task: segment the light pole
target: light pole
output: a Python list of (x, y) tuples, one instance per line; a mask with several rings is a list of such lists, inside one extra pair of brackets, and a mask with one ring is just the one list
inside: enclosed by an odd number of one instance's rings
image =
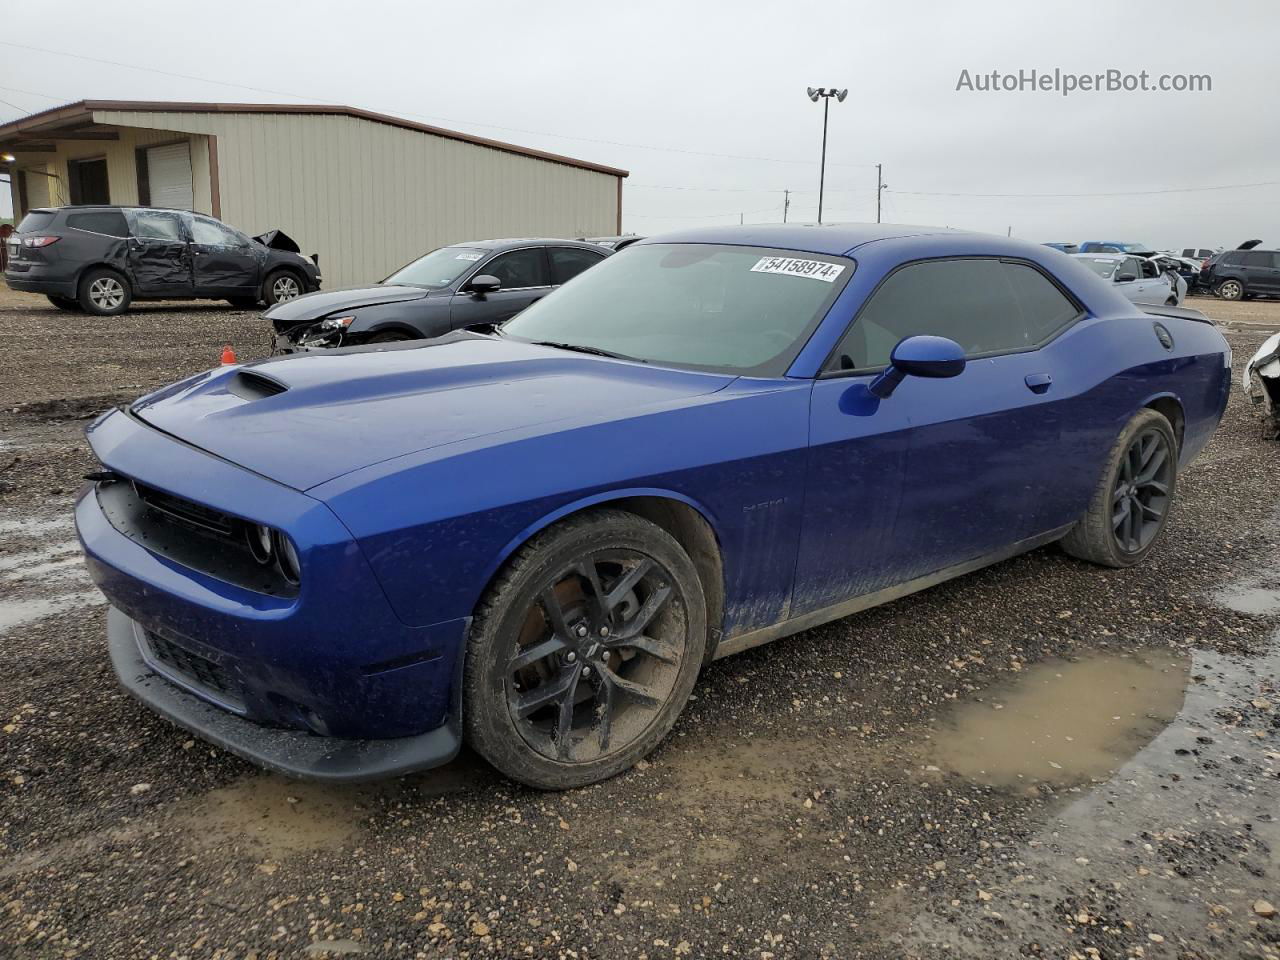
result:
[(820, 167), (820, 180), (818, 214), (817, 220), (820, 224), (822, 220), (823, 196), (825, 173), (825, 159), (827, 135), (827, 126), (829, 102), (832, 97), (836, 98), (838, 102), (843, 102), (848, 93), (848, 89), (824, 88), (807, 88), (807, 94), (810, 100), (816, 103), (820, 99), (824, 100), (822, 148)]

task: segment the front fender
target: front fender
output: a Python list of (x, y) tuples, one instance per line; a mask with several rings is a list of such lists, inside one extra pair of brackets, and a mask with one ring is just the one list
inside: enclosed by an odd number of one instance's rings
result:
[(420, 300), (404, 301), (358, 307), (350, 311), (337, 310), (332, 315), (354, 314), (355, 319), (345, 332), (347, 339), (356, 338), (360, 339), (381, 332), (395, 330), (416, 337), (435, 337), (447, 332), (449, 328), (448, 302), (425, 298)]

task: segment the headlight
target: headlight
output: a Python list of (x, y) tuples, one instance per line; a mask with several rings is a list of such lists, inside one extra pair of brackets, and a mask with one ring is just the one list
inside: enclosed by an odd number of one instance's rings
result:
[(355, 316), (351, 315), (334, 317), (323, 320), (319, 325), (319, 329), (328, 331), (335, 330), (344, 329), (350, 326), (355, 320)]
[(284, 534), (276, 531), (274, 535), (274, 541), (280, 572), (289, 583), (298, 585), (300, 581), (300, 565), (297, 552), (291, 540)]
[(247, 544), (253, 558), (260, 564), (266, 565), (272, 561), (274, 551), (272, 530), (268, 527), (258, 524), (253, 524), (246, 527), (245, 532)]

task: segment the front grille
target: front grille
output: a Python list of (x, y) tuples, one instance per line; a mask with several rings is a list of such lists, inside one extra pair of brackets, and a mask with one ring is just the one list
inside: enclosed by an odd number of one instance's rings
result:
[(149, 507), (157, 511), (167, 519), (230, 539), (234, 535), (236, 524), (234, 519), (225, 514), (184, 499), (176, 497), (135, 481), (134, 488), (139, 498)]
[(198, 654), (151, 631), (146, 631), (146, 642), (153, 660), (172, 676), (225, 702), (239, 705), (239, 688), (228, 670), (214, 660)]
[(108, 521), (119, 532), (151, 552), (168, 558), (182, 565), (255, 592), (282, 598), (292, 598), (298, 596), (298, 585), (285, 577), (276, 565), (262, 565), (253, 558), (246, 537), (249, 526), (247, 521), (126, 478), (107, 479), (97, 482), (97, 499)]

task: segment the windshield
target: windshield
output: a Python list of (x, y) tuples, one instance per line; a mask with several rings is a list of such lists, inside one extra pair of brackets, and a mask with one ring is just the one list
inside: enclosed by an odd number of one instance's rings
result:
[(609, 258), (519, 314), (502, 327), (502, 334), (528, 340), (584, 347), (655, 363), (761, 376), (782, 375), (854, 271), (854, 263), (842, 258), (790, 251), (720, 245), (637, 244)]
[(1121, 261), (1112, 259), (1081, 257), (1080, 260), (1094, 272), (1105, 279), (1109, 279), (1113, 276)]
[(1140, 243), (1117, 243), (1109, 245), (1117, 247), (1121, 251), (1127, 253), (1139, 253), (1151, 250), (1150, 246)]
[(381, 282), (385, 284), (395, 284), (410, 285), (436, 289), (447, 287), (490, 252), (486, 249), (462, 246), (451, 246), (438, 249), (403, 267)]

